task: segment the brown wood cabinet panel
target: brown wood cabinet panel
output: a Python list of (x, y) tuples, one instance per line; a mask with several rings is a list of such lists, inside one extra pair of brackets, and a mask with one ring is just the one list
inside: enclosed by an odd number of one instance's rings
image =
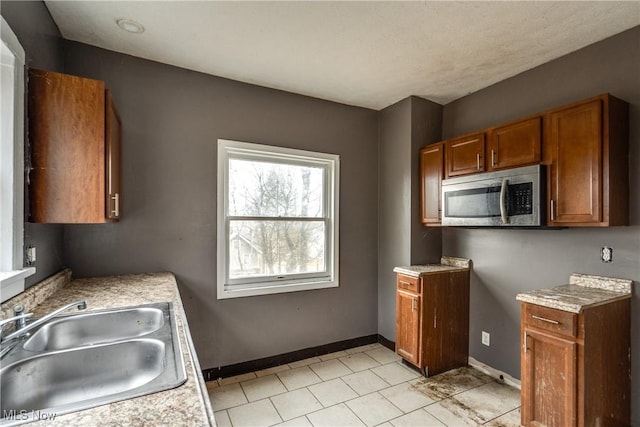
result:
[(487, 151), (488, 160), (487, 165), (488, 170), (496, 170), (520, 166), (532, 165), (540, 163), (541, 159), (541, 146), (542, 116), (535, 117), (498, 127), (492, 128), (489, 132)]
[(577, 314), (533, 304), (527, 304), (523, 309), (523, 318), (527, 324), (539, 329), (573, 337), (577, 337)]
[[(417, 285), (412, 285), (407, 276), (398, 274), (397, 279), (396, 334), (396, 352), (407, 361), (424, 371), (426, 375), (433, 375), (467, 365), (468, 361), (469, 331), (469, 270), (461, 270), (428, 274), (417, 279)], [(406, 289), (418, 289), (418, 293)]]
[(420, 364), (420, 296), (417, 294), (398, 289), (397, 293), (396, 316), (396, 352), (402, 357), (416, 366)]
[(441, 184), (444, 177), (444, 148), (442, 142), (424, 147), (420, 152), (420, 207), (421, 223), (427, 225), (438, 225), (441, 221)]
[(521, 415), (523, 425), (542, 425), (551, 427), (576, 426), (577, 402), (577, 344), (573, 341), (550, 335), (532, 329), (524, 328), (523, 356), (521, 361), (523, 375), (521, 384), (522, 402)]
[(444, 272), (427, 276), (424, 281), (423, 332), (423, 358), (422, 367), (426, 368), (428, 375), (433, 375), (463, 366), (468, 365), (469, 331), (469, 276), (467, 270), (457, 272)]
[[(521, 334), (522, 338), (521, 357), (521, 423), (526, 426), (590, 426), (594, 425), (611, 426), (630, 426), (631, 396), (631, 327), (630, 298), (592, 307), (585, 308), (580, 315), (522, 302)], [(576, 318), (577, 335), (565, 334), (566, 330), (551, 330), (545, 322), (540, 323), (531, 316), (544, 312), (540, 310), (547, 310), (544, 314), (549, 317), (564, 312), (565, 319)], [(562, 314), (554, 320), (562, 321)]]
[(33, 222), (52, 223), (102, 223), (110, 221), (109, 186), (120, 192), (120, 170), (121, 150), (120, 123), (110, 98), (106, 93), (104, 82), (100, 81), (47, 71), (31, 69), (29, 73), (28, 103), (29, 125), (29, 137), (32, 153), (32, 168), (29, 189), (31, 207), (29, 220)]
[(578, 371), (580, 375), (578, 391), (578, 419), (581, 425), (630, 426), (631, 405), (631, 299), (611, 303), (585, 310), (583, 317), (584, 342), (584, 351), (579, 359)]
[(399, 274), (397, 276), (397, 288), (418, 294), (422, 293), (421, 292), (421, 285), (422, 281), (418, 278)]
[(595, 226), (628, 225), (628, 104), (608, 95), (602, 95), (597, 97), (549, 112), (545, 118), (545, 160), (548, 164), (548, 225)]
[(598, 100), (549, 114), (549, 142), (552, 146), (550, 216), (552, 224), (571, 223), (597, 223), (602, 221), (602, 127), (601, 123), (602, 109), (602, 102)]
[(485, 133), (475, 133), (477, 134), (468, 135), (450, 140), (445, 142), (445, 151), (446, 177), (450, 177), (481, 172), (485, 171)]
[(122, 157), (121, 140), (121, 124), (119, 116), (113, 104), (110, 91), (106, 91), (106, 133), (105, 137), (106, 145), (106, 182), (107, 188), (105, 194), (106, 198), (105, 205), (107, 207), (105, 215), (108, 219), (114, 220), (119, 219), (122, 200), (121, 197), (121, 161)]

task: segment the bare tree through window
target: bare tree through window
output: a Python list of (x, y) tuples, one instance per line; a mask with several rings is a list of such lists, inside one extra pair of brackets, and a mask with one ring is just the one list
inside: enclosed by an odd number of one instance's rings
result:
[(323, 218), (323, 188), (324, 172), (323, 168), (247, 160), (231, 159), (229, 170), (229, 185), (230, 215), (234, 218), (231, 222), (230, 247), (234, 255), (230, 264), (230, 277), (269, 276), (320, 271), (325, 270), (325, 222)]

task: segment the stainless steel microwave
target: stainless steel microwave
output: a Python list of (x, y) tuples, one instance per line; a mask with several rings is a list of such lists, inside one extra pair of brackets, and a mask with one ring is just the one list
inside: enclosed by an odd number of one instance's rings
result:
[(545, 225), (545, 176), (544, 165), (535, 165), (498, 171), (465, 176), (442, 180), (442, 225), (449, 226), (536, 226)]

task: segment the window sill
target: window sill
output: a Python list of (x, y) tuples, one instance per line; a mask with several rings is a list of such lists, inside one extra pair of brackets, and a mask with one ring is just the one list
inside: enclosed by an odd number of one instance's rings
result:
[(24, 291), (24, 279), (36, 273), (36, 269), (33, 267), (27, 267), (23, 269), (4, 272), (0, 272), (0, 281), (1, 301), (3, 302), (12, 297)]
[(218, 299), (223, 299), (243, 297), (252, 296), (267, 295), (283, 293), (339, 287), (339, 284), (337, 280), (325, 280), (321, 281), (305, 282), (286, 284), (265, 285), (248, 288), (240, 289), (229, 286), (225, 286), (218, 291)]

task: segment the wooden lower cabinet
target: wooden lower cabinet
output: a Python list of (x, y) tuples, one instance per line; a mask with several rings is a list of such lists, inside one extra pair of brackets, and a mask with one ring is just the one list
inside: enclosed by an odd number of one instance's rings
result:
[(420, 312), (419, 307), (421, 295), (401, 290), (397, 291), (396, 346), (396, 350), (399, 355), (406, 360), (415, 365), (419, 365), (420, 361)]
[(468, 365), (469, 330), (469, 270), (459, 270), (430, 273), (416, 277), (407, 276), (402, 274), (397, 274), (396, 323), (396, 353), (405, 360), (423, 371), (426, 376), (433, 375), (459, 367)]
[(628, 426), (630, 422), (630, 300), (625, 300), (585, 309), (577, 314), (529, 303), (522, 303), (521, 391), (521, 421), (523, 426)]

